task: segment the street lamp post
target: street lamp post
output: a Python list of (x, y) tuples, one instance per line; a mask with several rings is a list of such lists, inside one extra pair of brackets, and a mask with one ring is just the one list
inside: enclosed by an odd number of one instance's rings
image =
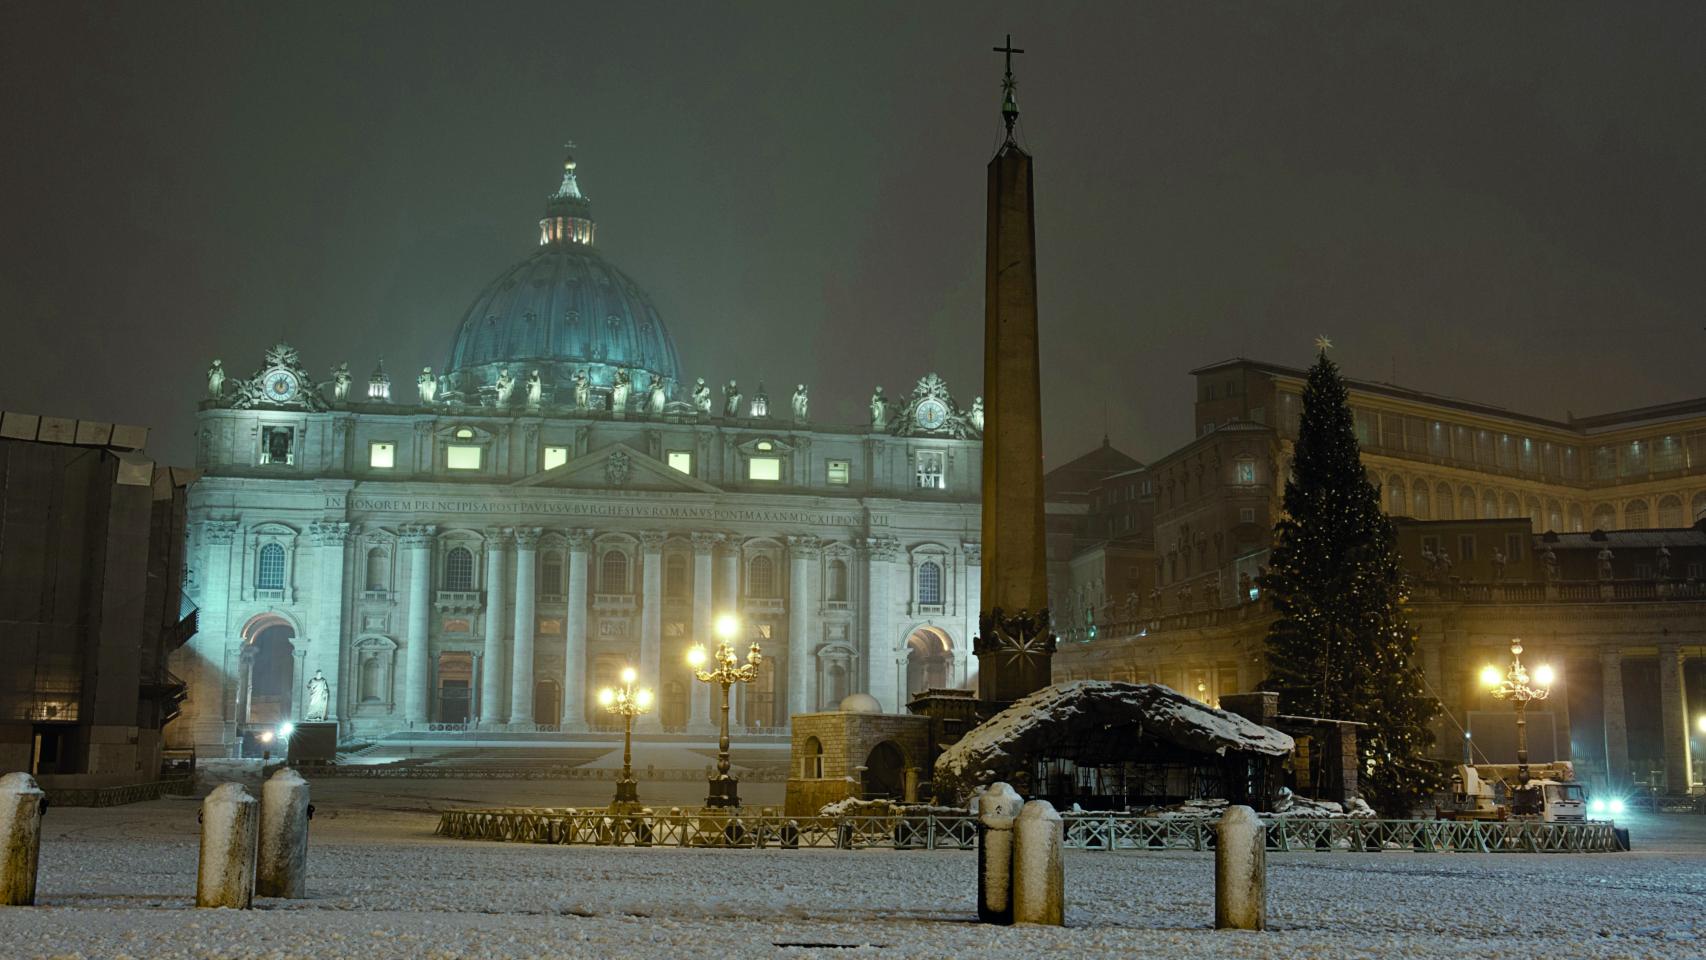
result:
[(739, 807), (738, 781), (730, 775), (730, 746), (729, 719), (731, 686), (736, 683), (750, 683), (756, 679), (762, 655), (758, 641), (751, 642), (745, 664), (737, 664), (732, 644), (740, 629), (739, 620), (731, 615), (724, 615), (716, 621), (715, 630), (718, 640), (715, 652), (708, 655), (703, 645), (696, 645), (688, 652), (688, 661), (699, 681), (719, 685), (721, 717), (717, 774), (709, 780), (708, 807), (727, 808)]
[(622, 687), (618, 689), (606, 687), (599, 691), (598, 702), (607, 712), (624, 717), (624, 748), (621, 778), (617, 781), (615, 798), (611, 808), (615, 812), (624, 812), (638, 804), (637, 785), (632, 775), (631, 738), (634, 717), (649, 710), (653, 699), (652, 690), (634, 687), (637, 675), (633, 667), (625, 667), (621, 673)]
[(1525, 788), (1530, 778), (1529, 773), (1526, 728), (1526, 708), (1529, 702), (1547, 699), (1555, 677), (1551, 667), (1543, 664), (1536, 669), (1532, 677), (1519, 658), (1524, 649), (1520, 639), (1512, 639), (1510, 646), (1512, 657), (1510, 666), (1501, 674), (1496, 666), (1489, 665), (1482, 670), (1482, 678), (1495, 698), (1512, 700), (1516, 711), (1518, 748), (1518, 785)]

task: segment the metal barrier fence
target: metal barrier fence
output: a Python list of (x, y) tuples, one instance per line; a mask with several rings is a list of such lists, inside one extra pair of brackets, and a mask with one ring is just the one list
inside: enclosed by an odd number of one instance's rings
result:
[[(680, 813), (616, 816), (595, 810), (581, 811), (556, 808), (510, 808), (442, 812), (436, 835), (460, 839), (531, 843), (637, 846), (975, 850), (978, 824), (972, 816), (906, 815), (790, 818), (776, 815), (727, 815)], [(1269, 851), (1359, 851), (1575, 853), (1612, 852), (1621, 849), (1611, 822), (1566, 823), (1265, 817)], [(1063, 819), (1065, 848), (1088, 850), (1211, 850), (1214, 845), (1214, 820), (1191, 818), (1151, 818), (1122, 815), (1066, 815)]]

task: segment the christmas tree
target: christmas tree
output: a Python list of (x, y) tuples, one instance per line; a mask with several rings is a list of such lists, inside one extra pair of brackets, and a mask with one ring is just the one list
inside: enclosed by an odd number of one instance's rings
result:
[(1362, 722), (1358, 740), (1363, 762), (1358, 772), (1362, 794), (1381, 815), (1407, 818), (1442, 782), (1437, 765), (1427, 758), (1434, 739), (1428, 725), (1439, 707), (1427, 693), (1415, 656), (1415, 638), (1402, 609), (1404, 590), (1392, 524), (1379, 508), (1379, 492), (1366, 478), (1345, 386), (1323, 342), (1302, 394), (1303, 407), (1291, 473), (1284, 494), (1285, 517), (1277, 523), (1270, 567), (1262, 582), (1279, 613), (1267, 637), (1268, 678), (1262, 687), (1279, 692), (1286, 713)]

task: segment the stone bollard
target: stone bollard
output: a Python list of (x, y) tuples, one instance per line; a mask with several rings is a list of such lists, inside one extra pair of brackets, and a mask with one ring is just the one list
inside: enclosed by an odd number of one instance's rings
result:
[(197, 883), (197, 906), (247, 909), (252, 906), (255, 878), (255, 860), (258, 820), (257, 802), (237, 783), (225, 783), (214, 789), (202, 803), (200, 853)]
[(28, 773), (17, 772), (0, 777), (0, 906), (29, 906), (34, 904), (39, 857), (41, 819), (46, 807), (45, 795)]
[(1266, 901), (1265, 894), (1266, 879), (1265, 866), (1266, 830), (1253, 809), (1247, 806), (1229, 806), (1217, 825), (1215, 857), (1216, 898), (1215, 925), (1217, 929), (1265, 930)]
[(1011, 786), (999, 781), (988, 788), (978, 796), (979, 838), (978, 871), (978, 914), (980, 921), (988, 923), (1009, 924), (1013, 922), (1012, 881), (1013, 863), (1013, 823), (1021, 808), (1021, 799)]
[(292, 768), (284, 768), (273, 775), (262, 787), (260, 807), (260, 835), (255, 891), (259, 896), (301, 899), (305, 897), (305, 878), (307, 865), (308, 824), (311, 814), (308, 783)]
[(1064, 925), (1063, 820), (1048, 801), (1033, 800), (1026, 803), (1016, 820), (1013, 833), (1013, 923)]

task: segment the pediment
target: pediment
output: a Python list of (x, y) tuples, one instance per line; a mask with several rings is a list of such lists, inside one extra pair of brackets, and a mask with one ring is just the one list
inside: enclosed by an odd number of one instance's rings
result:
[(617, 443), (589, 453), (552, 469), (520, 479), (511, 485), (552, 488), (591, 489), (624, 489), (645, 491), (719, 493), (719, 488), (671, 468), (666, 464), (625, 444)]

